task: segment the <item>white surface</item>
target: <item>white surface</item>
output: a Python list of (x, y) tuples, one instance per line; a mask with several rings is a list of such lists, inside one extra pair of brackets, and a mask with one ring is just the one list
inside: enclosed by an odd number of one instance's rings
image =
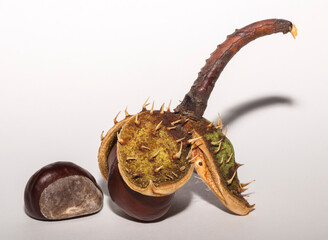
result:
[[(0, 0), (0, 157), (1, 161), (0, 176), (1, 201), (0, 208), (0, 239), (204, 239), (266, 239), (327, 239), (328, 182), (327, 174), (328, 160), (327, 121), (328, 84), (327, 55), (328, 32), (327, 1), (146, 1), (58, 1), (34, 1)], [(295, 40), (289, 35), (278, 34), (256, 40), (241, 50), (226, 67), (211, 96), (205, 117), (214, 121), (219, 111), (229, 126), (228, 136), (235, 146), (237, 161), (245, 163), (238, 173), (242, 181), (257, 180), (250, 187), (251, 196), (248, 201), (257, 205), (256, 210), (244, 217), (229, 214), (207, 188), (195, 178), (176, 194), (175, 202), (166, 219), (155, 223), (143, 224), (122, 217), (111, 203), (106, 191), (104, 206), (100, 213), (89, 217), (57, 222), (43, 222), (34, 220), (25, 215), (23, 208), (23, 193), (26, 182), (36, 170), (52, 162), (61, 160), (72, 161), (89, 170), (105, 190), (105, 184), (98, 171), (97, 156), (101, 131), (111, 129), (113, 117), (127, 106), (130, 113), (136, 113), (149, 95), (157, 107), (171, 99), (175, 107), (182, 100), (209, 54), (235, 29), (266, 18), (283, 18), (293, 21), (299, 29), (299, 37)]]

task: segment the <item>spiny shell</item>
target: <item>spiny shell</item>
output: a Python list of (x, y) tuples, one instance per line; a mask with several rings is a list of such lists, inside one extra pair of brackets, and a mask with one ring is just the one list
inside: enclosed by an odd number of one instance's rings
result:
[(250, 205), (241, 193), (245, 191), (237, 176), (237, 169), (242, 165), (235, 161), (235, 155), (233, 147), (231, 143), (225, 135), (219, 129), (209, 125), (205, 119), (202, 120), (194, 124), (195, 129), (193, 133), (193, 137), (203, 136), (194, 143), (195, 147), (193, 147), (193, 156), (198, 156), (195, 160), (195, 167), (197, 172), (203, 180), (210, 188), (227, 208), (233, 212), (240, 215), (246, 215), (253, 209), (255, 205)]
[(198, 121), (191, 120), (176, 113), (164, 111), (163, 107), (158, 111), (142, 109), (144, 111), (132, 116), (126, 113), (126, 118), (119, 122), (114, 120), (115, 126), (103, 137), (98, 156), (100, 169), (106, 181), (108, 176), (108, 154), (116, 142), (119, 171), (124, 181), (132, 190), (148, 196), (165, 196), (173, 193), (185, 184), (191, 178), (194, 167), (203, 180), (228, 209), (240, 215), (247, 215), (254, 207), (247, 202), (241, 193), (245, 190), (238, 179), (237, 170), (241, 164), (236, 163), (232, 144), (222, 132), (222, 121), (216, 126), (204, 118)]
[[(119, 136), (122, 143), (118, 145), (118, 155), (119, 169), (122, 177), (130, 188), (140, 193), (151, 196), (156, 196), (167, 195), (173, 193), (188, 181), (192, 174), (194, 165), (188, 164), (187, 156), (191, 146), (187, 142), (190, 137), (184, 130), (183, 125), (187, 120), (175, 113), (160, 111), (155, 111), (151, 112), (147, 111), (136, 115), (127, 121), (123, 126)], [(172, 129), (173, 125), (176, 128)]]

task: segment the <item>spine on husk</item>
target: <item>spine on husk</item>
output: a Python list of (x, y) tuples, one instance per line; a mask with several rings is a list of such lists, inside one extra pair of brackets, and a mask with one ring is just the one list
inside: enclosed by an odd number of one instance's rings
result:
[(185, 96), (181, 104), (176, 107), (175, 112), (179, 112), (181, 114), (196, 120), (201, 119), (206, 108), (208, 99), (214, 87), (216, 82), (224, 68), (233, 56), (244, 46), (250, 42), (260, 37), (281, 32), (285, 34), (289, 32), (295, 37), (296, 33), (296, 29), (293, 24), (289, 21), (281, 19), (270, 19), (253, 23), (241, 29), (237, 29), (233, 34), (227, 36), (227, 39), (221, 44), (217, 48), (211, 55), (204, 66), (199, 73), (197, 78), (189, 91)]

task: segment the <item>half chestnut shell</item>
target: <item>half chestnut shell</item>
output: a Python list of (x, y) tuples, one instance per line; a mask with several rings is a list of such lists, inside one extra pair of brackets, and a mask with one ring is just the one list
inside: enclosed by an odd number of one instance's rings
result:
[(103, 203), (103, 194), (94, 177), (86, 170), (71, 162), (55, 162), (44, 167), (39, 170), (30, 178), (25, 187), (24, 200), (26, 213), (33, 218), (41, 220), (61, 220), (95, 213), (101, 210)]

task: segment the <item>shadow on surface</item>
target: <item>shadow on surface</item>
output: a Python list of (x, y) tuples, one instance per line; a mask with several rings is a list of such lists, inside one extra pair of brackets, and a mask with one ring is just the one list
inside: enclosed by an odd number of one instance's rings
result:
[(192, 177), (189, 181), (188, 183), (190, 183), (190, 187), (189, 191), (190, 191), (199, 196), (199, 197), (207, 202), (212, 205), (217, 207), (221, 210), (229, 214), (236, 215), (224, 206), (221, 202), (216, 196), (202, 180), (198, 175), (196, 172), (195, 172)]
[(192, 195), (190, 190), (192, 189), (190, 181), (188, 181), (185, 185), (176, 192), (174, 198), (172, 202), (172, 206), (164, 217), (167, 218), (171, 217), (178, 214), (184, 210), (190, 205), (191, 201)]
[(251, 112), (260, 108), (268, 107), (272, 105), (284, 104), (287, 105), (293, 105), (293, 103), (292, 99), (288, 97), (278, 96), (271, 96), (267, 97), (264, 97), (256, 99), (236, 106), (226, 112), (226, 113), (222, 114), (222, 120), (225, 125), (231, 125), (234, 121), (247, 113)]
[(128, 215), (119, 207), (112, 201), (110, 197), (107, 198), (107, 203), (112, 212), (121, 217), (131, 221), (138, 222), (143, 222), (141, 221), (140, 221), (132, 217), (131, 217)]
[(103, 179), (105, 178), (100, 178), (97, 182), (103, 192), (104, 195), (108, 197), (109, 197), (108, 187), (107, 186), (107, 182)]

